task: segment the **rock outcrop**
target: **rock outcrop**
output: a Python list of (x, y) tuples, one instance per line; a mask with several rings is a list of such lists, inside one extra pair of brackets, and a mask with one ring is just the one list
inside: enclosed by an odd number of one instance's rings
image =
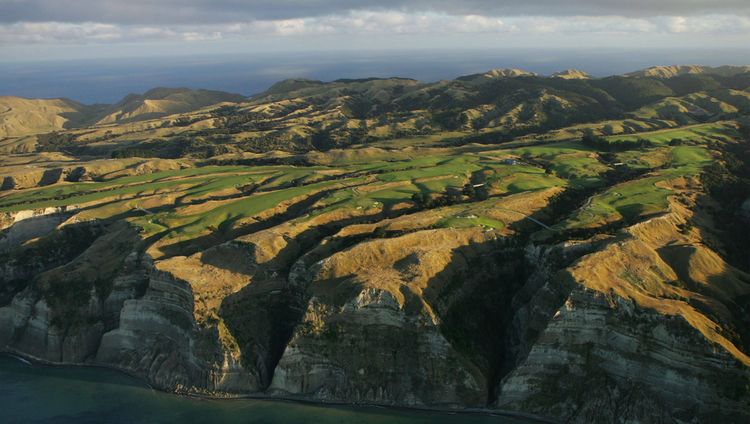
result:
[[(440, 331), (440, 308), (448, 309), (452, 289), (448, 274), (458, 277), (469, 264), (460, 259), (452, 261), (455, 249), (466, 247), (474, 251), (461, 254), (473, 257), (492, 250), (494, 235), (478, 231), (430, 230), (422, 231), (391, 239), (374, 240), (337, 253), (311, 266), (308, 292), (311, 297), (304, 317), (287, 347), (276, 369), (270, 389), (273, 393), (311, 397), (322, 400), (395, 404), (456, 406), (463, 405), (480, 406), (486, 401), (487, 378), (475, 364), (453, 346)], [(450, 263), (452, 269), (439, 276)]]
[(37, 210), (26, 210), (15, 212), (4, 213), (0, 214), (0, 252), (6, 252), (16, 248), (26, 241), (45, 235), (52, 231), (68, 219), (75, 207), (50, 207)]
[(577, 287), (568, 296), (536, 340), (528, 353), (498, 385), (496, 405), (504, 409), (515, 409), (556, 417), (566, 422), (688, 422), (696, 419), (704, 423), (717, 419), (723, 422), (739, 422), (749, 406), (746, 388), (750, 377), (747, 368), (730, 355), (708, 342), (680, 316), (669, 317), (641, 307), (629, 300), (583, 288)]

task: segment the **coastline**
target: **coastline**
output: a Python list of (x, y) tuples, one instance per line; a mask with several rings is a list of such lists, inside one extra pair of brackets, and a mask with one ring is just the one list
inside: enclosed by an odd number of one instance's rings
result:
[(559, 423), (549, 418), (521, 412), (497, 409), (481, 408), (467, 408), (463, 409), (449, 408), (389, 405), (366, 403), (317, 401), (301, 397), (284, 397), (261, 394), (251, 394), (216, 396), (198, 393), (166, 391), (155, 388), (140, 376), (119, 368), (103, 365), (79, 363), (65, 363), (48, 361), (16, 350), (0, 350), (0, 356), (6, 356), (17, 360), (29, 366), (56, 367), (74, 367), (100, 369), (120, 373), (136, 380), (145, 388), (168, 395), (198, 400), (223, 401), (238, 401), (247, 400), (274, 401), (292, 403), (310, 406), (322, 407), (367, 408), (409, 412), (439, 413), (449, 415), (475, 415), (494, 417), (503, 417), (527, 420), (538, 423), (551, 424)]

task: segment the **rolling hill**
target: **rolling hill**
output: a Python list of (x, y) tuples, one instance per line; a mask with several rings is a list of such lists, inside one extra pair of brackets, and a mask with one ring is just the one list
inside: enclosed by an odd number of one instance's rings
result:
[(14, 137), (45, 132), (78, 126), (82, 123), (81, 112), (87, 108), (83, 105), (66, 99), (30, 99), (8, 96), (1, 96), (0, 101), (0, 137)]
[(750, 72), (750, 66), (734, 66), (728, 65), (724, 66), (714, 67), (695, 65), (673, 65), (671, 66), (657, 66), (627, 74), (628, 76), (641, 77), (670, 78), (677, 76), (701, 74), (714, 75), (727, 77)]
[(246, 100), (243, 96), (219, 91), (201, 90), (193, 90), (185, 88), (154, 88), (141, 95), (130, 94), (119, 102), (106, 108), (103, 112), (90, 119), (96, 124), (124, 123), (151, 119), (180, 113), (189, 112), (208, 106), (225, 102), (236, 103)]
[(95, 125), (135, 122), (181, 113), (194, 111), (203, 107), (225, 102), (239, 102), (245, 100), (244, 96), (209, 90), (194, 90), (183, 88), (155, 88), (141, 95), (131, 94), (114, 105), (85, 105), (66, 99), (27, 99), (9, 96), (0, 97), (0, 137), (16, 137)]

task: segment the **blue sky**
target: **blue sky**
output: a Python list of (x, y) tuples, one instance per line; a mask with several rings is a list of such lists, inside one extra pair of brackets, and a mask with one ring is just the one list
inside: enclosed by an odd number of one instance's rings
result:
[[(746, 48), (750, 35), (750, 0), (526, 0), (522, 1), (480, 0), (165, 0), (158, 1), (140, 0), (0, 0), (0, 53), (6, 61), (142, 56), (185, 54), (317, 50), (333, 51), (366, 50), (493, 48), (678, 48), (719, 49)], [(737, 58), (737, 63), (750, 62), (749, 58)]]

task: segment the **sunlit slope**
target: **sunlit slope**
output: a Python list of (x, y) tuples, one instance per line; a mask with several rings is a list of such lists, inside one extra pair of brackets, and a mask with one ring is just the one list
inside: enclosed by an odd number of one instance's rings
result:
[(245, 100), (243, 96), (218, 91), (204, 90), (194, 90), (183, 88), (155, 88), (141, 95), (129, 95), (119, 102), (109, 107), (99, 116), (94, 118), (96, 124), (123, 123), (154, 118), (197, 110), (203, 107), (225, 102), (239, 102)]
[(732, 76), (744, 73), (750, 72), (750, 66), (723, 66), (715, 67), (696, 65), (674, 65), (670, 66), (657, 66), (638, 71), (628, 74), (628, 76), (643, 77), (669, 78), (682, 75), (688, 75), (705, 74), (723, 76)]
[(30, 99), (8, 96), (1, 96), (0, 101), (0, 137), (12, 137), (30, 134), (60, 130), (67, 127), (73, 127), (80, 124), (81, 112), (85, 110), (85, 106), (67, 99)]
[(749, 108), (747, 89), (750, 85), (750, 74), (740, 67), (730, 69), (680, 68), (662, 75), (652, 70), (645, 74), (591, 78), (581, 71), (569, 70), (547, 77), (516, 69), (499, 69), (449, 80), (427, 83), (401, 78), (344, 79), (328, 82), (299, 79), (285, 80), (250, 98), (214, 91), (158, 88), (141, 95), (131, 95), (114, 105), (87, 106), (62, 121), (57, 113), (47, 117), (55, 123), (45, 126), (13, 130), (14, 136), (0, 141), (0, 151), (15, 153), (38, 151), (64, 151), (75, 155), (128, 157), (132, 156), (170, 158), (193, 156), (197, 157), (277, 151), (296, 153), (391, 141), (412, 139), (421, 145), (442, 141), (449, 144), (502, 143), (521, 137), (575, 138), (581, 135), (576, 128), (592, 128), (608, 135), (646, 131), (733, 118), (746, 112)]
[(194, 90), (183, 88), (155, 88), (141, 95), (130, 95), (114, 105), (85, 105), (66, 99), (27, 99), (9, 96), (0, 97), (0, 137), (12, 137), (43, 133), (100, 124), (122, 123), (145, 120), (197, 110), (204, 107), (225, 102), (238, 102), (246, 99), (242, 96), (223, 92), (206, 90)]
[(590, 79), (591, 75), (583, 71), (576, 69), (568, 69), (563, 71), (551, 74), (553, 78), (554, 77), (565, 79)]

